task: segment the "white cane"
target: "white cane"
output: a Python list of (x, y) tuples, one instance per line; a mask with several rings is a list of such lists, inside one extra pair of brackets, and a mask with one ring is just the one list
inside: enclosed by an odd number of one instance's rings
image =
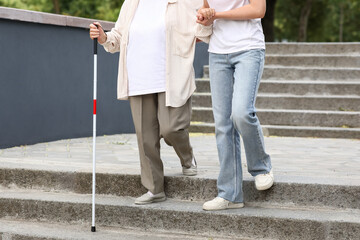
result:
[(96, 232), (95, 223), (95, 196), (96, 182), (96, 178), (95, 173), (96, 173), (95, 169), (96, 165), (96, 118), (96, 107), (97, 87), (97, 40), (96, 38), (92, 41), (94, 41), (94, 75), (93, 96), (93, 163), (92, 184), (92, 223), (91, 232)]

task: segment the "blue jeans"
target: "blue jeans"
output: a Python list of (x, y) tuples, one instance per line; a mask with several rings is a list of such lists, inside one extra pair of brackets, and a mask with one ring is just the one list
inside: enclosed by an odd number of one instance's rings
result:
[(210, 81), (215, 128), (217, 146), (220, 165), (220, 171), (217, 183), (218, 191), (218, 196), (232, 202), (243, 202), (242, 180), (243, 182), (240, 148), (240, 134), (243, 140), (247, 162), (248, 171), (253, 176), (267, 173), (272, 169), (270, 157), (265, 151), (264, 140), (262, 131), (259, 120), (256, 114), (255, 102), (258, 89), (264, 66), (264, 62), (265, 50), (259, 49), (244, 51), (228, 54), (218, 54), (210, 53), (209, 61), (210, 63)]

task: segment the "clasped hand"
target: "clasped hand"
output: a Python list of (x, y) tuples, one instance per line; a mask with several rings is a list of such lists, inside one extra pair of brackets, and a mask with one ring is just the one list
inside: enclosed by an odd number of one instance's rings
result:
[(198, 10), (197, 15), (197, 23), (201, 24), (205, 26), (208, 26), (212, 24), (215, 19), (215, 13), (216, 15), (215, 9), (209, 8), (202, 8)]

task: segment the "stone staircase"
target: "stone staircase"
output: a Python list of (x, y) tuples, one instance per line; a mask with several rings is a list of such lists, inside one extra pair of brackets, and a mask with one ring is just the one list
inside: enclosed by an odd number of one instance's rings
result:
[(360, 239), (360, 215), (359, 186), (277, 182), (272, 189), (264, 192), (255, 191), (253, 180), (244, 181), (246, 208), (226, 211), (206, 212), (201, 209), (203, 201), (216, 197), (216, 180), (175, 176), (166, 177), (166, 193), (170, 199), (162, 203), (141, 206), (133, 205), (134, 198), (144, 192), (138, 175), (97, 173), (97, 188), (98, 192), (96, 209), (97, 233), (90, 233), (91, 211), (91, 172), (65, 172), (25, 169), (13, 169), (1, 168), (0, 173), (0, 239), (34, 240), (55, 239), (99, 239), (103, 240), (120, 239), (205, 239), (264, 239), (313, 239), (319, 240)]
[[(313, 43), (292, 43), (284, 44), (272, 43), (267, 45), (265, 68), (260, 86), (256, 104), (260, 121), (265, 135), (304, 137), (343, 138), (360, 138), (360, 43), (347, 43), (341, 44), (323, 43), (319, 44)], [(211, 105), (211, 99), (209, 83), (209, 68), (205, 65), (203, 79), (197, 79), (197, 91), (193, 97), (193, 112), (191, 128), (191, 132), (214, 132), (214, 126)]]
[[(178, 174), (167, 174), (165, 178), (165, 190), (169, 199), (165, 202), (141, 206), (134, 205), (134, 199), (146, 191), (140, 184), (139, 169), (131, 171), (132, 161), (138, 161), (133, 152), (127, 152), (126, 149), (137, 149), (132, 145), (127, 145), (116, 139), (110, 149), (116, 156), (120, 155), (121, 161), (102, 148), (98, 151), (101, 156), (98, 163), (96, 209), (96, 233), (90, 233), (91, 219), (91, 158), (84, 153), (90, 152), (87, 141), (81, 146), (76, 138), (72, 143), (74, 158), (66, 158), (60, 150), (64, 145), (47, 144), (27, 149), (34, 155), (33, 159), (23, 158), (22, 146), (0, 157), (0, 240), (86, 239), (107, 240), (165, 240), (170, 239), (213, 240), (217, 239), (262, 240), (278, 239), (287, 240), (338, 240), (343, 239), (360, 240), (360, 184), (353, 175), (343, 174), (343, 179), (335, 178), (332, 170), (326, 169), (323, 180), (315, 180), (313, 171), (301, 163), (306, 160), (311, 166), (319, 164), (319, 157), (315, 154), (305, 160), (301, 154), (308, 145), (302, 145), (288, 151), (299, 153), (299, 157), (288, 159), (301, 166), (300, 168), (285, 168), (278, 165), (276, 170), (285, 172), (292, 176), (292, 180), (276, 175), (275, 185), (268, 191), (260, 192), (255, 189), (252, 177), (244, 180), (245, 208), (225, 211), (209, 212), (203, 211), (201, 207), (203, 202), (217, 196), (216, 176), (207, 175), (210, 169), (202, 168), (198, 177), (182, 177), (179, 165)], [(336, 77), (339, 72), (334, 72), (331, 79), (319, 79), (314, 75), (328, 67), (324, 66), (304, 71), (301, 67), (273, 67), (280, 62), (274, 62), (266, 68), (257, 103), (262, 124), (270, 135), (318, 136), (323, 137), (346, 137), (359, 138), (359, 128), (341, 128), (339, 124), (359, 127), (359, 91), (360, 77), (356, 68), (335, 69), (347, 74), (344, 81)], [(307, 56), (316, 50), (321, 54), (328, 54), (329, 48), (335, 57), (341, 55), (356, 56), (354, 46), (358, 49), (358, 44), (334, 45), (330, 44), (310, 45), (281, 45), (273, 44), (268, 46), (268, 64), (272, 61), (283, 61), (290, 64), (292, 60), (271, 60), (271, 54), (289, 54)], [(198, 92), (194, 97), (194, 121), (205, 122), (192, 125), (193, 130), (202, 130), (213, 131), (208, 79), (204, 78), (197, 81)], [(214, 158), (215, 144), (212, 150), (206, 147), (198, 159)], [(46, 158), (36, 157), (42, 148), (53, 149)], [(301, 167), (308, 175), (302, 177), (296, 173)], [(337, 163), (322, 160), (322, 164), (331, 166)], [(283, 69), (287, 78), (276, 75)], [(334, 60), (335, 65), (348, 60)], [(344, 156), (342, 152), (338, 158), (342, 161)], [(98, 147), (104, 146), (105, 142), (99, 142)], [(354, 167), (358, 159), (354, 157)], [(305, 77), (297, 79), (303, 73)], [(204, 145), (204, 140), (198, 144)], [(273, 156), (276, 160), (276, 151)], [(339, 152), (342, 148), (340, 143)]]

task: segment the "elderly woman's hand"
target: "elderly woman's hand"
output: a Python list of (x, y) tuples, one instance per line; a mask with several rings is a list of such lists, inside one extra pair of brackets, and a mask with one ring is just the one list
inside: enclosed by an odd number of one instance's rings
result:
[(93, 39), (97, 38), (99, 43), (102, 44), (106, 42), (107, 38), (107, 36), (103, 30), (103, 29), (100, 23), (99, 22), (95, 22), (92, 24), (90, 24), (90, 30), (89, 35), (90, 33), (90, 38)]
[(202, 8), (198, 10), (197, 17), (197, 23), (199, 23), (203, 25), (208, 26), (212, 24), (215, 19), (215, 15), (216, 15), (215, 9), (209, 8)]
[(197, 14), (198, 20), (202, 21), (202, 20), (206, 19), (208, 20), (212, 19), (215, 15), (215, 9), (209, 8), (202, 8), (198, 10)]

